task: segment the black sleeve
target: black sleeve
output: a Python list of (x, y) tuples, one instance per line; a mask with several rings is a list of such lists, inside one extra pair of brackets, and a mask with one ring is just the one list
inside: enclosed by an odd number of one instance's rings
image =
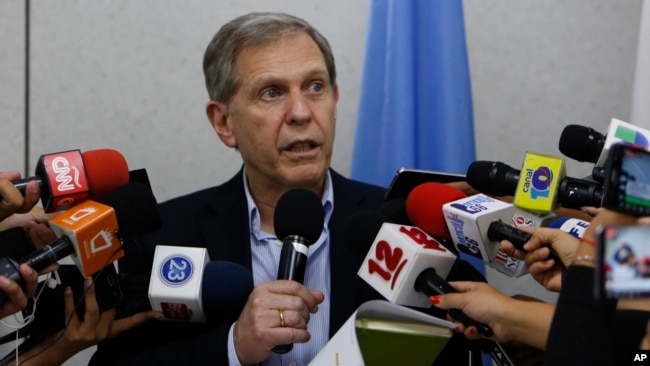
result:
[(627, 356), (631, 350), (638, 350), (641, 342), (646, 333), (647, 324), (650, 319), (650, 312), (645, 310), (640, 310), (622, 309), (615, 312), (613, 319), (613, 325), (612, 340), (613, 344), (612, 349), (614, 361), (617, 361), (617, 356)]
[[(200, 325), (151, 320), (149, 322), (124, 333), (118, 338), (101, 343), (89, 362), (90, 366), (117, 365), (158, 365), (162, 366), (191, 365), (228, 365), (227, 341), (230, 325), (224, 326), (197, 334), (197, 328), (201, 328)], [(166, 338), (164, 342), (159, 341)]]
[(564, 277), (562, 290), (559, 297), (549, 333), (544, 360), (544, 365), (560, 366), (565, 365), (612, 365), (613, 349), (613, 339), (617, 336), (613, 331), (613, 321), (616, 305), (616, 301), (600, 300), (595, 299), (593, 288), (595, 275), (593, 268), (573, 265), (568, 268)]
[(32, 253), (36, 250), (27, 233), (22, 227), (18, 227), (0, 231), (0, 257), (9, 257), (15, 260), (18, 260)]

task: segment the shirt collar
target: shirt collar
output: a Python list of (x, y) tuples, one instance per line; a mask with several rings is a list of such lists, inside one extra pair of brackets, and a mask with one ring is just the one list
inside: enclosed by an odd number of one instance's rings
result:
[[(244, 167), (243, 176), (243, 180), (249, 216), (249, 225), (251, 233), (259, 240), (266, 239), (275, 238), (275, 236), (261, 231), (261, 222), (258, 209), (249, 190), (248, 182), (246, 172)], [(326, 173), (325, 185), (323, 195), (321, 199), (325, 212), (324, 229), (325, 233), (327, 230), (327, 224), (329, 221), (334, 208), (333, 197), (333, 191), (331, 175), (329, 169)]]

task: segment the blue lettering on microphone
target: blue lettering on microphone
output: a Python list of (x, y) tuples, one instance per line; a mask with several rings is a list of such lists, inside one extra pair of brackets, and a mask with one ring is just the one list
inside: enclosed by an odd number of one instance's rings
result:
[(447, 218), (451, 223), (454, 230), (454, 234), (457, 240), (457, 248), (463, 252), (479, 259), (482, 259), (482, 257), (478, 243), (474, 240), (464, 235), (463, 227), (465, 222), (455, 217), (451, 216), (447, 216)]
[(548, 198), (550, 194), (550, 190), (549, 189), (553, 181), (553, 174), (550, 168), (546, 166), (541, 166), (534, 171), (531, 169), (526, 169), (525, 175), (525, 179), (523, 188), (523, 192), (528, 193), (530, 190), (530, 195), (531, 199)]
[(494, 202), (494, 200), (488, 197), (484, 196), (478, 196), (474, 198), (460, 203), (452, 203), (450, 206), (470, 214), (475, 214), (487, 210), (487, 208), (482, 203)]
[(570, 234), (575, 237), (580, 238), (580, 234), (582, 230), (574, 227), (567, 232)]
[(179, 286), (189, 281), (193, 274), (193, 264), (190, 258), (184, 255), (176, 254), (166, 258), (161, 266), (159, 274), (163, 282), (172, 286)]
[(508, 257), (507, 262), (505, 265), (511, 272), (515, 272), (518, 266), (519, 262), (518, 260), (510, 257)]

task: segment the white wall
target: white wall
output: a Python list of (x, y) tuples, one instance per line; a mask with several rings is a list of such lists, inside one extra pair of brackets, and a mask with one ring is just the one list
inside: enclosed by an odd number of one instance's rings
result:
[[(32, 131), (30, 160), (32, 165), (41, 154), (73, 148), (88, 149), (111, 147), (121, 151), (132, 168), (147, 168), (158, 200), (163, 200), (223, 181), (240, 167), (240, 158), (236, 152), (222, 146), (206, 119), (204, 109), (207, 99), (201, 67), (202, 57), (206, 45), (218, 28), (236, 15), (251, 11), (278, 10), (290, 12), (308, 19), (331, 39), (340, 72), (339, 139), (336, 148), (336, 166), (345, 173), (349, 169), (350, 141), (353, 133), (364, 39), (366, 2), (326, 1), (313, 2), (289, 1), (262, 2), (256, 1), (167, 1), (164, 7), (159, 0), (133, 1), (122, 0), (94, 2), (62, 1), (54, 2), (32, 1), (32, 42), (31, 127)], [(13, 167), (13, 161), (1, 159), (0, 168)]]
[[(77, 148), (83, 151), (111, 146), (124, 154), (131, 168), (147, 168), (156, 196), (160, 201), (224, 181), (238, 169), (241, 161), (237, 153), (222, 146), (203, 115), (206, 96), (201, 69), (202, 53), (210, 38), (224, 22), (247, 11), (285, 11), (302, 17), (314, 24), (331, 41), (336, 57), (341, 95), (333, 167), (345, 174), (349, 173), (364, 46), (368, 0), (278, 0), (271, 2), (248, 0), (140, 0), (55, 1), (31, 0), (31, 50), (29, 170), (24, 172), (24, 43), (25, 8), (23, 2), (0, 1), (0, 117), (3, 141), (0, 145), (0, 170), (21, 170), (23, 174), (32, 174), (35, 162), (41, 154)], [(562, 128), (569, 123), (586, 125), (603, 132), (612, 117), (629, 120), (634, 66), (642, 0), (617, 1), (601, 0), (553, 0), (542, 2), (531, 0), (464, 0), (473, 93), (477, 159), (501, 161), (518, 168), (526, 150), (560, 155), (557, 145)], [(529, 289), (536, 287), (529, 279), (513, 281), (490, 272), (490, 281), (507, 293), (531, 293), (552, 301), (555, 296)], [(568, 175), (578, 177), (590, 175), (591, 166), (568, 160)], [(67, 364), (86, 364), (84, 355)]]
[[(520, 166), (526, 150), (559, 155), (558, 141), (565, 124), (575, 124), (589, 126), (604, 133), (612, 117), (629, 122), (635, 62), (642, 1), (572, 0), (568, 1), (500, 0), (494, 1), (464, 0), (467, 37), (473, 95), (477, 154), (479, 159), (502, 161), (516, 167)], [(568, 176), (581, 177), (591, 174), (591, 165), (567, 159)]]
[(13, 170), (24, 171), (24, 117), (25, 110), (24, 106), (25, 92), (24, 84), (25, 74), (25, 33), (25, 6), (20, 2), (0, 1), (0, 136), (4, 137), (0, 147), (0, 170)]

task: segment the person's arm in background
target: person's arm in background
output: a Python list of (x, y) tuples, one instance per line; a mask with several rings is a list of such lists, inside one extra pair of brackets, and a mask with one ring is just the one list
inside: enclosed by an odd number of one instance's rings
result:
[(3, 231), (19, 227), (27, 231), (31, 230), (40, 225), (47, 225), (48, 221), (49, 220), (59, 214), (61, 212), (45, 213), (42, 207), (36, 206), (29, 211), (22, 213), (15, 213), (9, 216), (4, 220), (0, 222), (0, 231)]
[[(602, 210), (592, 221), (584, 236), (581, 240), (574, 257), (567, 269), (551, 326), (544, 360), (546, 365), (560, 365), (593, 364), (605, 365), (612, 364), (614, 353), (612, 349), (615, 338), (625, 334), (615, 334), (612, 321), (616, 310), (616, 301), (595, 298), (594, 291), (595, 274), (594, 270), (597, 253), (597, 240), (596, 229), (601, 225), (636, 225), (636, 218), (606, 210)], [(640, 344), (638, 339), (635, 344), (630, 344), (630, 348), (636, 348)]]
[(546, 289), (550, 291), (559, 292), (562, 286), (562, 269), (550, 256), (551, 252), (549, 246), (556, 252), (562, 261), (563, 267), (567, 267), (575, 257), (577, 249), (580, 243), (579, 239), (559, 229), (545, 228), (521, 228), (531, 233), (531, 238), (528, 242), (524, 244), (523, 250), (516, 249), (511, 243), (505, 240), (500, 243), (500, 250), (512, 257), (525, 261), (528, 266), (531, 276)]
[(26, 189), (25, 196), (15, 187), (12, 181), (20, 178), (20, 173), (11, 171), (13, 172), (0, 172), (0, 197), (3, 197), (0, 201), (0, 221), (2, 221), (15, 213), (22, 213), (30, 211), (38, 201), (40, 197), (40, 188), (37, 182), (28, 182)]
[[(30, 211), (38, 201), (40, 197), (40, 189), (37, 182), (29, 182), (26, 189), (25, 196), (15, 187), (12, 181), (20, 178), (19, 172), (0, 172), (0, 195), (2, 198), (0, 201), (0, 224), (4, 223), (4, 220), (17, 214)], [(9, 301), (4, 304), (0, 308), (0, 317), (2, 317), (13, 314), (23, 309), (27, 304), (27, 299), (33, 296), (36, 290), (38, 278), (38, 274), (26, 265), (22, 264), (19, 269), (21, 275), (25, 283), (25, 288), (23, 289), (15, 282), (6, 278), (5, 276), (0, 276), (0, 290), (7, 294)], [(51, 271), (56, 266), (52, 266), (42, 272)]]

